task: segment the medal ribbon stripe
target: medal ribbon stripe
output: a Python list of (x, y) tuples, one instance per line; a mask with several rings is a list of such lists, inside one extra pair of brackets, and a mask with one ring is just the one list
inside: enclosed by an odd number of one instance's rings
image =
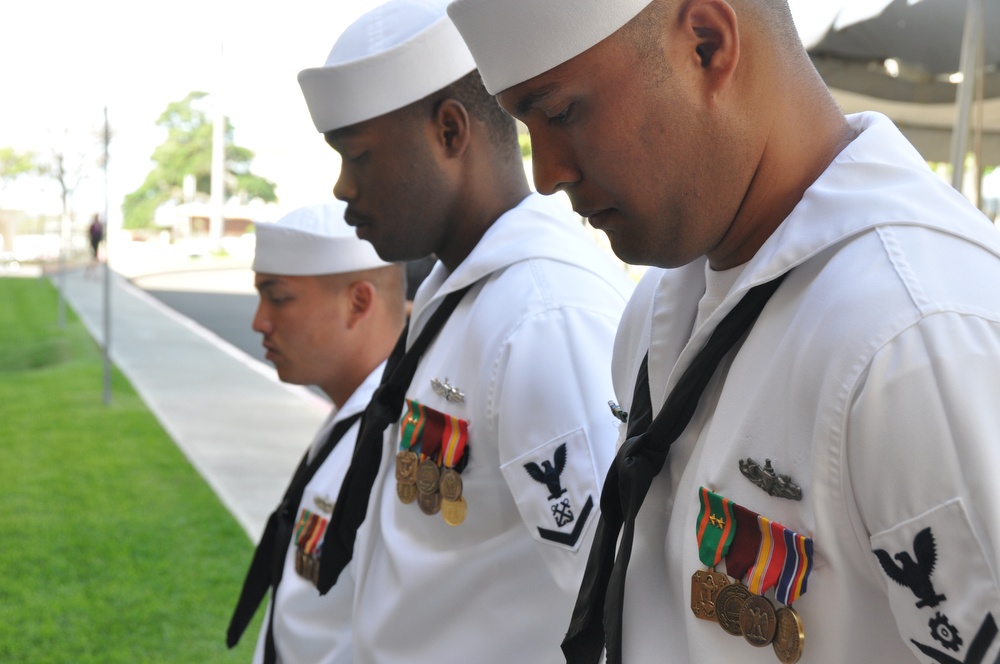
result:
[(748, 581), (748, 588), (750, 592), (756, 595), (762, 595), (767, 589), (763, 588), (765, 572), (768, 566), (773, 548), (773, 543), (770, 526), (770, 520), (765, 517), (758, 515), (757, 519), (758, 523), (758, 528), (761, 534), (761, 539), (755, 562), (751, 571)]
[(726, 563), (727, 573), (738, 581), (744, 577), (753, 564), (760, 545), (761, 535), (757, 520), (759, 515), (739, 505), (734, 503), (733, 510), (736, 524), (734, 537), (726, 557)]
[(443, 455), (443, 465), (449, 468), (453, 468), (462, 457), (465, 449), (468, 438), (468, 423), (464, 420), (448, 415), (446, 419), (445, 438), (446, 442), (444, 448)]
[(314, 528), (314, 531), (312, 536), (303, 548), (306, 553), (312, 554), (321, 540), (326, 530), (327, 520), (323, 518), (319, 518)]
[(713, 569), (727, 553), (734, 538), (736, 525), (732, 502), (718, 494), (701, 486), (700, 493), (701, 510), (699, 514), (697, 525), (697, 539), (699, 547), (699, 556), (702, 563)]
[(788, 553), (776, 590), (776, 599), (784, 604), (790, 605), (805, 593), (807, 580), (812, 568), (813, 544), (811, 539), (795, 533), (786, 529), (784, 537), (786, 542)]
[(761, 590), (761, 594), (776, 586), (786, 562), (788, 551), (784, 535), (787, 530), (783, 525), (771, 520), (768, 524), (770, 532), (771, 551), (767, 565), (764, 571)]
[(402, 421), (403, 426), (400, 437), (400, 449), (404, 450), (408, 450), (415, 446), (419, 449), (419, 442), (421, 439), (426, 417), (423, 405), (414, 400), (406, 399), (407, 411)]
[(446, 417), (443, 413), (421, 405), (425, 418), (421, 440), (421, 452), (420, 457), (421, 461), (435, 458), (442, 446), (444, 436), (446, 427), (445, 423)]
[(300, 516), (292, 539), (297, 543), (299, 542), (303, 530), (307, 523), (311, 513), (308, 509), (303, 508)]
[(813, 568), (814, 554), (814, 548), (813, 539), (801, 536), (799, 542), (801, 554), (806, 563), (804, 566), (800, 566), (799, 574), (794, 586), (795, 592), (789, 604), (805, 594), (807, 590), (807, 580)]
[(303, 529), (296, 541), (297, 546), (300, 548), (304, 548), (307, 542), (312, 538), (315, 528), (317, 520), (317, 515), (310, 513)]

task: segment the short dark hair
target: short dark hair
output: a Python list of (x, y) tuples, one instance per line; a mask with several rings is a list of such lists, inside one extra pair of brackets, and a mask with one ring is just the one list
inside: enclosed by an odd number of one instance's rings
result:
[(423, 115), (433, 114), (444, 100), (453, 99), (461, 103), (471, 117), (482, 121), (487, 127), (488, 139), (501, 155), (514, 154), (520, 161), (520, 152), (515, 121), (499, 105), (495, 99), (485, 88), (478, 70), (473, 71), (438, 91), (414, 103), (413, 108)]

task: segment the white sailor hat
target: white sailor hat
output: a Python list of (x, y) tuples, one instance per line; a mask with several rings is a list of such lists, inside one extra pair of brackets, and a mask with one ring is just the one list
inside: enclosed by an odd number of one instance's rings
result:
[(255, 222), (256, 248), (252, 269), (259, 273), (292, 276), (322, 275), (355, 272), (390, 265), (380, 259), (372, 245), (366, 241), (358, 239), (353, 229), (344, 220), (345, 204), (340, 201), (297, 209), (274, 222)]
[(496, 0), (454, 0), (446, 10), (472, 52), (485, 86), (490, 94), (496, 94), (545, 72), (575, 57), (614, 33), (650, 4), (650, 0)]
[(379, 116), (419, 100), (449, 85), (475, 69), (473, 57), (446, 13), (447, 0), (391, 0), (358, 18), (336, 41), (323, 67), (306, 69), (298, 73), (298, 80), (317, 131), (324, 133)]

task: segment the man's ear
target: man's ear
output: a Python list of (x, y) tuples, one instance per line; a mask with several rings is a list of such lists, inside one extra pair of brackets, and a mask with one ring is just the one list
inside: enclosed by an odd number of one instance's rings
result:
[(463, 104), (454, 98), (447, 98), (437, 105), (434, 115), (434, 126), (437, 140), (449, 157), (457, 157), (462, 155), (468, 147), (470, 139), (470, 117)]
[(731, 81), (740, 58), (740, 45), (738, 23), (736, 13), (730, 4), (724, 0), (690, 0), (682, 5), (680, 19), (693, 50), (690, 55), (696, 65), (700, 67), (708, 76), (708, 80), (712, 93), (726, 85)]
[(352, 329), (373, 313), (376, 299), (376, 288), (370, 281), (360, 280), (349, 285), (347, 290), (348, 302), (348, 314), (347, 321), (348, 329)]

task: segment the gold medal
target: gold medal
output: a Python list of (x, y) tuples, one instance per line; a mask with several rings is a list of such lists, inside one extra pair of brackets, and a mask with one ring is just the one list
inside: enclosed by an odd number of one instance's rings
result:
[(747, 642), (756, 647), (762, 647), (771, 643), (774, 637), (776, 626), (776, 615), (775, 610), (771, 602), (761, 595), (751, 595), (744, 603), (740, 611), (740, 625), (742, 633)]
[(802, 654), (804, 646), (804, 630), (802, 622), (796, 611), (790, 607), (786, 606), (776, 610), (776, 631), (773, 643), (773, 647), (778, 660), (785, 664), (791, 664), (798, 661)]
[(441, 504), (441, 513), (446, 523), (451, 526), (458, 526), (464, 521), (467, 513), (467, 504), (464, 497), (459, 497), (458, 500), (442, 499)]
[(695, 616), (701, 619), (712, 621), (716, 621), (717, 598), (721, 590), (730, 584), (727, 576), (713, 570), (698, 570), (693, 575), (691, 581), (691, 609)]
[(407, 504), (411, 504), (416, 500), (418, 491), (415, 484), (406, 484), (397, 482), (397, 495), (402, 503)]
[(428, 493), (418, 490), (417, 495), (417, 504), (423, 513), (429, 515), (436, 515), (441, 509), (441, 496), (438, 492)]
[(437, 463), (432, 459), (428, 458), (420, 462), (416, 472), (416, 483), (418, 488), (421, 493), (433, 494), (438, 492), (440, 473)]
[(722, 628), (731, 635), (740, 636), (742, 632), (740, 625), (740, 612), (745, 601), (751, 595), (748, 589), (740, 583), (736, 583), (728, 585), (720, 590), (715, 603), (717, 621)]
[(400, 450), (396, 456), (396, 467), (395, 474), (397, 482), (403, 484), (415, 484), (417, 475), (417, 468), (418, 460), (417, 456), (414, 452), (407, 450)]
[(458, 501), (462, 495), (463, 487), (463, 482), (460, 474), (452, 468), (445, 468), (441, 471), (439, 483), (439, 489), (443, 500), (450, 501)]

